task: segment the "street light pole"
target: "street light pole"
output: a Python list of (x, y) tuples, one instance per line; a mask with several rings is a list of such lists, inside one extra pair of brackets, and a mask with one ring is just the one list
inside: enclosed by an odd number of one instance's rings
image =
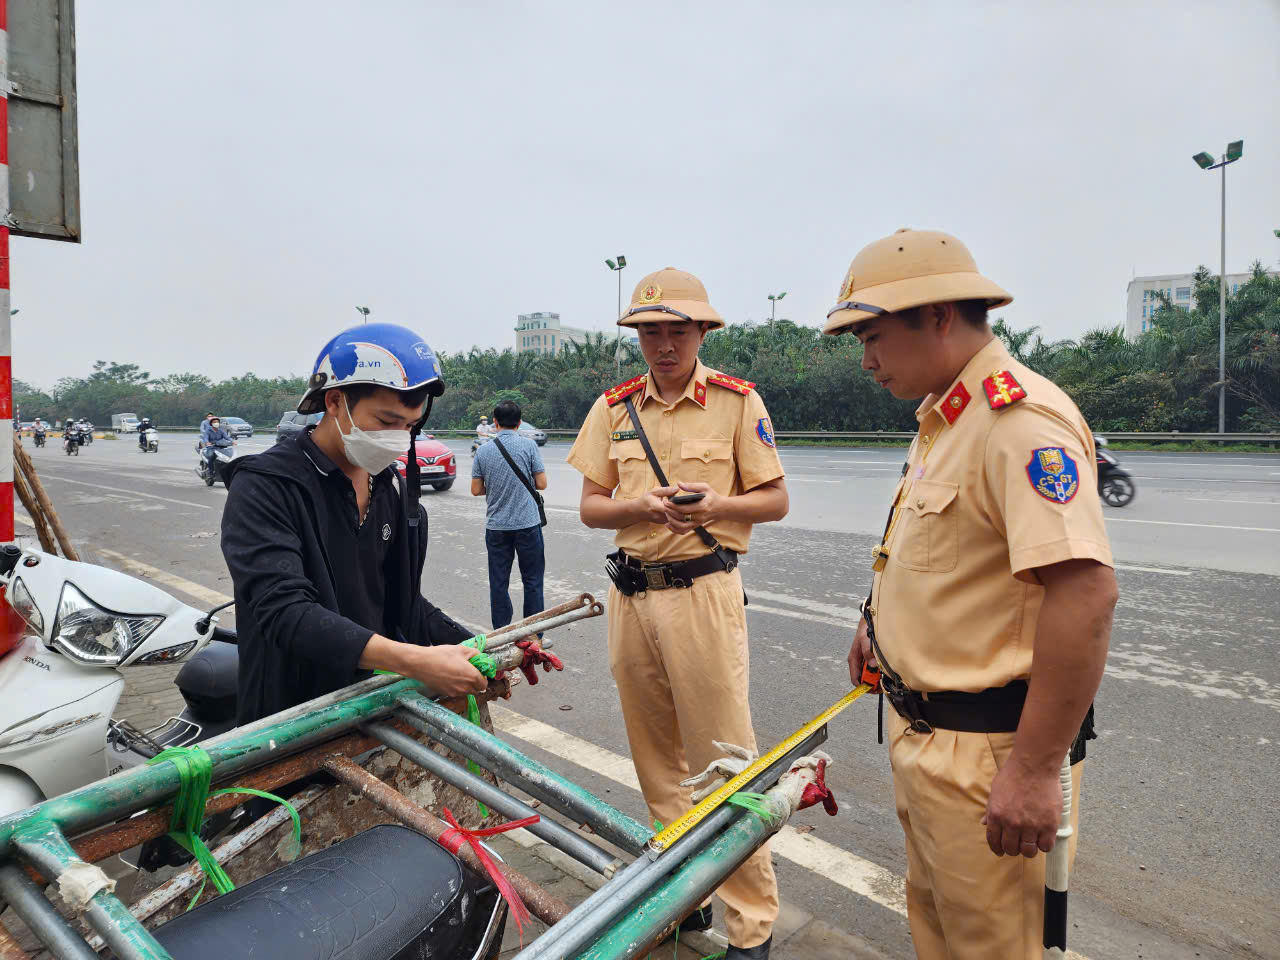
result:
[[(616, 320), (620, 320), (622, 315), (621, 305), (622, 301), (622, 270), (626, 268), (627, 263), (625, 255), (618, 255), (616, 262), (612, 259), (606, 259), (606, 265), (617, 274), (617, 311), (615, 315)], [(621, 328), (619, 325), (615, 341), (615, 364), (617, 372), (620, 379), (620, 350)]]
[(1225, 397), (1227, 380), (1225, 369), (1226, 286), (1225, 227), (1226, 221), (1225, 212), (1226, 190), (1225, 172), (1228, 165), (1240, 159), (1243, 151), (1243, 140), (1229, 142), (1221, 162), (1214, 163), (1212, 155), (1202, 152), (1192, 156), (1196, 163), (1204, 170), (1221, 169), (1220, 250), (1221, 257), (1220, 276), (1220, 351), (1218, 429), (1219, 434), (1225, 433)]
[(776, 311), (776, 303), (786, 296), (786, 290), (778, 294), (769, 294), (767, 297), (771, 304), (770, 330), (772, 335), (774, 326)]

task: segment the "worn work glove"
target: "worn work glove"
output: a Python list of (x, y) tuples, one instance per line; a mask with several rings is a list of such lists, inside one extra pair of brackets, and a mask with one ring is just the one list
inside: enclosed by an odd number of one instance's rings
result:
[(521, 670), (529, 684), (536, 685), (538, 681), (536, 667), (541, 664), (545, 673), (553, 669), (557, 671), (563, 671), (563, 662), (554, 654), (543, 649), (535, 639), (530, 639), (516, 641), (515, 646), (524, 651), (524, 657), (519, 669)]
[(727, 755), (710, 763), (702, 773), (681, 781), (680, 786), (701, 788), (692, 794), (693, 803), (697, 803), (718, 789), (753, 763), (758, 758), (756, 752), (736, 745), (712, 740), (713, 745)]
[(835, 816), (838, 811), (838, 806), (833, 794), (830, 789), (825, 783), (825, 774), (829, 761), (826, 755), (817, 758), (811, 757), (802, 759), (802, 763), (806, 760), (816, 760), (814, 781), (806, 785), (797, 808), (802, 809), (821, 803), (828, 815)]

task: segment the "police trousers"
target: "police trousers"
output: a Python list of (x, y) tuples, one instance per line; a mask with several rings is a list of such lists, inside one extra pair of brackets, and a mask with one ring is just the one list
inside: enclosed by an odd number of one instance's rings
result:
[[(608, 642), (610, 665), (619, 695), (633, 760), (651, 818), (669, 824), (692, 807), (691, 791), (678, 782), (702, 771), (720, 755), (712, 739), (757, 749), (748, 703), (749, 663), (742, 580), (737, 570), (699, 576), (690, 587), (653, 590), (627, 597), (611, 586), (608, 601)], [(767, 844), (750, 858), (716, 891), (726, 906), (727, 933), (731, 945), (748, 948), (768, 940), (779, 909), (776, 881)]]
[[(908, 920), (919, 960), (1043, 960), (1044, 854), (1028, 859), (1021, 856), (997, 856), (987, 847), (984, 817), (993, 779), (1013, 749), (1014, 733), (973, 733), (936, 729), (928, 734), (912, 733), (896, 711), (886, 711), (897, 812), (905, 834), (908, 865), (906, 883)], [(1082, 762), (1073, 767), (1071, 860), (1076, 850)]]

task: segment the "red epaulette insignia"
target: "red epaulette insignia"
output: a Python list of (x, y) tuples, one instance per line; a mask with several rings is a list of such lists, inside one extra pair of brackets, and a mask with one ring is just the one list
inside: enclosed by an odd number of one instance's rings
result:
[(949, 424), (953, 424), (972, 399), (963, 382), (959, 382), (946, 398), (941, 407), (942, 414)]
[(982, 382), (991, 409), (999, 409), (1025, 398), (1027, 394), (1025, 390), (1008, 371), (995, 371)]
[(604, 394), (607, 405), (612, 406), (620, 402), (628, 396), (644, 388), (647, 381), (647, 374), (642, 374), (630, 380), (610, 388)]
[(694, 389), (694, 399), (701, 407), (705, 408), (706, 404), (706, 391), (705, 384), (699, 382), (695, 382)]
[(707, 382), (733, 391), (745, 396), (755, 387), (755, 383), (747, 381), (721, 373), (715, 373), (708, 376)]

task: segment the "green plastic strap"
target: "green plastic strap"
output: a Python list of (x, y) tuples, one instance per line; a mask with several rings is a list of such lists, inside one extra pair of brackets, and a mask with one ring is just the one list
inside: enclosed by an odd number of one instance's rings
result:
[[(478, 635), (461, 644), (475, 649), (479, 652), (468, 661), (486, 677), (493, 678), (496, 674), (496, 663), (491, 655), (484, 653), (487, 642), (486, 635)], [(478, 726), (482, 725), (477, 701), (474, 695), (469, 695), (467, 699), (467, 720)], [(467, 768), (473, 775), (482, 776), (483, 772), (480, 766), (473, 761), (467, 760)], [(483, 803), (477, 800), (477, 809), (482, 819), (489, 817), (489, 810)]]
[[(234, 890), (234, 884), (200, 837), (206, 803), (211, 796), (230, 794), (249, 794), (272, 800), (284, 806), (291, 815), (294, 827), (292, 841), (284, 850), (287, 860), (296, 857), (301, 849), (301, 820), (295, 807), (279, 796), (251, 788), (226, 788), (210, 793), (212, 761), (206, 751), (198, 747), (170, 747), (148, 761), (148, 766), (168, 760), (173, 763), (179, 775), (179, 786), (174, 799), (169, 835), (194, 857), (207, 880), (212, 880), (219, 893), (224, 894)], [(188, 910), (195, 906), (203, 892), (203, 881), (188, 905)]]
[(732, 795), (727, 799), (728, 803), (744, 808), (756, 814), (764, 822), (771, 825), (777, 822), (778, 818), (770, 809), (767, 804), (768, 798), (762, 793), (740, 792)]

